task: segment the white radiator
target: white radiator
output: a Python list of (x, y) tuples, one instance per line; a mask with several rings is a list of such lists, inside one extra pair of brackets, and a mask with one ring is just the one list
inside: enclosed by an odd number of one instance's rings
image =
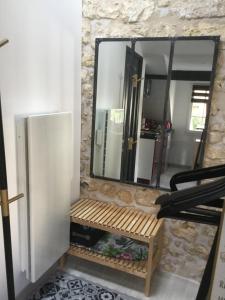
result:
[(57, 114), (33, 115), (24, 118), (17, 118), (16, 126), (17, 130), (17, 149), (18, 171), (18, 184), (19, 192), (24, 192), (25, 196), (19, 203), (19, 217), (21, 253), (21, 269), (26, 272), (27, 278), (34, 283), (37, 280), (66, 252), (69, 247), (69, 229), (70, 223), (69, 216), (69, 212), (71, 200), (72, 171), (73, 161), (72, 155), (73, 149), (72, 117), (71, 113), (55, 113)]

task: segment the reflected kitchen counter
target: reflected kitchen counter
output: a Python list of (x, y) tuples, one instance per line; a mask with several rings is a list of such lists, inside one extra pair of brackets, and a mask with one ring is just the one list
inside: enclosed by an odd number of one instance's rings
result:
[(142, 130), (140, 136), (140, 138), (147, 139), (154, 139), (154, 140), (158, 139), (161, 135), (161, 133), (160, 132), (152, 131)]

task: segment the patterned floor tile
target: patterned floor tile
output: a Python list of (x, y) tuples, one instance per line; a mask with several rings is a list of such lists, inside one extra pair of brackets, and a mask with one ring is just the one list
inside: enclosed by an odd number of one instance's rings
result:
[(128, 296), (121, 295), (114, 291), (109, 290), (103, 287), (79, 278), (73, 276), (69, 274), (58, 272), (53, 276), (34, 294), (27, 300), (131, 300)]

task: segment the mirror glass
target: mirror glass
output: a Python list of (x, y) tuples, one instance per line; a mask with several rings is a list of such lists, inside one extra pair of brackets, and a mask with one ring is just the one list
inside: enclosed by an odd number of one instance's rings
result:
[[(133, 158), (135, 162), (134, 173), (134, 182), (155, 186), (157, 183), (157, 175), (159, 166), (163, 127), (164, 113), (164, 105), (166, 98), (166, 93), (171, 42), (169, 41), (137, 41), (135, 47), (135, 51), (143, 57), (143, 67), (142, 80), (140, 83), (140, 90), (138, 116), (137, 136), (134, 137), (138, 144), (133, 145), (131, 153), (134, 152), (134, 146), (136, 146), (136, 152)], [(132, 173), (132, 169), (127, 171)], [(127, 176), (129, 181), (132, 179)]]
[(102, 177), (129, 183), (134, 183), (154, 187), (169, 188), (169, 182), (172, 176), (176, 173), (192, 169), (199, 164), (204, 145), (203, 140), (206, 130), (207, 121), (210, 105), (210, 93), (215, 45), (214, 40), (184, 39), (176, 40), (173, 47), (172, 38), (156, 39), (129, 41), (106, 41), (102, 40), (98, 45), (98, 55), (95, 68), (96, 72), (94, 119), (94, 124), (92, 140), (92, 176)]
[[(215, 45), (213, 41), (205, 40), (196, 41), (186, 40), (175, 42), (170, 87), (167, 108), (166, 127), (170, 124), (172, 130), (165, 128), (164, 142), (165, 146), (164, 154), (162, 158), (163, 163), (160, 174), (160, 187), (168, 187), (171, 177), (177, 173), (193, 169), (198, 162), (199, 155), (198, 152), (202, 150), (200, 146), (201, 140), (204, 133), (207, 112), (209, 109), (209, 102), (210, 86), (214, 52)], [(197, 183), (185, 183), (182, 187), (188, 187)]]
[(111, 42), (101, 42), (99, 45), (97, 73), (96, 106), (95, 117), (94, 156), (93, 163), (93, 174), (96, 176), (102, 176), (120, 180), (121, 161), (123, 137), (124, 119), (124, 86), (126, 53), (131, 51), (131, 41), (113, 41)]

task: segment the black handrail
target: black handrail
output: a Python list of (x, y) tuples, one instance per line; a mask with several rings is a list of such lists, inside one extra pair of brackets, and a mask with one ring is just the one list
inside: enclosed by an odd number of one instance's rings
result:
[(178, 173), (172, 176), (171, 180), (170, 181), (170, 185), (171, 191), (175, 191), (179, 189), (177, 189), (177, 184), (190, 182), (197, 181), (202, 181), (200, 180), (215, 178), (225, 176), (225, 164), (221, 165), (203, 168), (199, 169), (196, 169), (188, 171)]
[[(161, 196), (156, 200), (156, 204), (160, 204), (161, 208), (157, 216), (159, 218), (165, 217), (174, 219), (207, 224), (219, 226), (221, 216), (221, 212), (212, 208), (217, 207), (222, 207), (223, 200), (220, 198), (225, 196), (225, 165), (216, 166), (188, 171), (176, 174), (171, 179), (170, 183), (172, 194), (165, 194)], [(206, 299), (209, 291), (212, 270), (218, 236), (218, 228), (213, 244), (200, 285), (196, 300)], [(203, 180), (208, 179), (217, 178), (219, 177), (223, 177), (214, 181), (202, 184), (197, 186), (182, 190), (177, 191), (177, 184)], [(199, 207), (199, 205), (208, 206), (208, 208)], [(209, 206), (212, 206), (210, 210)]]

